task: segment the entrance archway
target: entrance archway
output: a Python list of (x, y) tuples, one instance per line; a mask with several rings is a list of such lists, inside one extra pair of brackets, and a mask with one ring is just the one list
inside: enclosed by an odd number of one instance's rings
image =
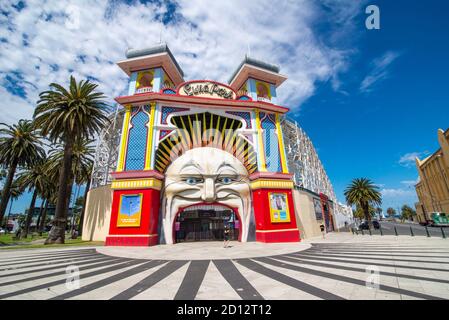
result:
[(174, 222), (173, 231), (173, 243), (201, 241), (224, 241), (224, 229), (226, 225), (230, 227), (230, 240), (240, 240), (241, 234), (240, 228), (241, 224), (237, 210), (228, 207), (221, 204), (200, 204), (187, 207), (179, 212)]

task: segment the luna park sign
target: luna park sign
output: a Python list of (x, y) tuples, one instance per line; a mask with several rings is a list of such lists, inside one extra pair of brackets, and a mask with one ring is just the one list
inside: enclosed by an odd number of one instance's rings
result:
[(236, 95), (234, 91), (226, 86), (217, 83), (206, 81), (194, 81), (183, 84), (179, 89), (178, 92), (181, 95), (192, 96), (207, 97), (212, 98), (231, 99), (235, 99)]

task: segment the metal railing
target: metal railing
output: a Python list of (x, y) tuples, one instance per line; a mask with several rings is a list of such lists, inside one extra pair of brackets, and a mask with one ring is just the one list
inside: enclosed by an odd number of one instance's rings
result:
[(376, 235), (385, 236), (383, 235), (405, 236), (409, 236), (413, 237), (420, 236), (429, 237), (427, 238), (436, 237), (446, 239), (446, 232), (444, 227), (431, 227), (425, 226), (421, 228), (414, 228), (411, 226), (408, 227), (404, 226), (393, 226), (389, 228), (385, 228), (380, 225), (379, 228), (375, 228), (363, 229), (352, 227), (350, 229), (353, 235), (360, 235), (364, 236), (367, 235), (371, 236)]

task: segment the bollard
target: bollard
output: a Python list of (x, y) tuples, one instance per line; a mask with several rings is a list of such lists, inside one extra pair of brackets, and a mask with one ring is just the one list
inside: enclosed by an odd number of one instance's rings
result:
[(446, 238), (446, 237), (445, 233), (443, 229), (443, 227), (441, 227), (441, 230), (442, 236), (445, 240)]
[(370, 236), (372, 236), (372, 233), (370, 228), (368, 229), (369, 231)]
[(395, 235), (398, 236), (398, 234), (396, 226), (394, 226)]
[(354, 230), (355, 229), (351, 227), (352, 234), (354, 235), (355, 234)]
[(410, 227), (410, 232), (412, 237), (414, 237), (414, 235), (411, 225)]
[(430, 237), (430, 233), (429, 233), (427, 225), (426, 224), (425, 228), (427, 236), (428, 237)]
[(383, 236), (383, 233), (381, 225), (380, 227), (379, 225), (380, 235)]

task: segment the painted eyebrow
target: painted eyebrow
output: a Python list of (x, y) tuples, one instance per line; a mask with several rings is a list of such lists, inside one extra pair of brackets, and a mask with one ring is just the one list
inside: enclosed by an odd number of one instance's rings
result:
[(197, 163), (192, 160), (191, 161), (187, 163), (180, 169), (180, 173), (182, 173), (183, 170), (189, 167), (192, 167), (199, 171), (200, 174), (201, 172), (201, 167)]
[(237, 172), (229, 163), (225, 162), (224, 162), (220, 164), (216, 170), (217, 173), (220, 173), (220, 170), (224, 168), (228, 168), (232, 170), (236, 175), (237, 173)]

